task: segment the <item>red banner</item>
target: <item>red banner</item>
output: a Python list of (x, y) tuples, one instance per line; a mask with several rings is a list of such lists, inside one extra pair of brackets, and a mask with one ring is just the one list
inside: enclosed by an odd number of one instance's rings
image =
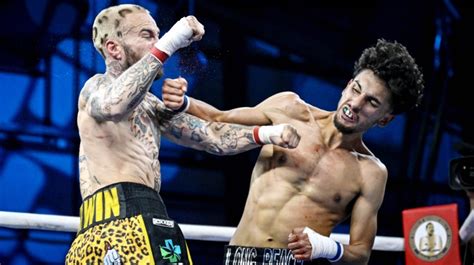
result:
[(418, 265), (422, 264), (431, 265), (461, 265), (459, 246), (458, 233), (458, 213), (457, 204), (442, 205), (409, 209), (403, 211), (403, 224), (406, 265)]

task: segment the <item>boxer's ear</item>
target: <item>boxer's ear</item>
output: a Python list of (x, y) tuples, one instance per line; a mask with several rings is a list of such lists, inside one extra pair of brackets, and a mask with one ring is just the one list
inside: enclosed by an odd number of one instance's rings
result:
[(384, 127), (394, 119), (396, 117), (392, 114), (388, 114), (376, 123), (380, 127)]
[(105, 52), (111, 57), (116, 60), (121, 60), (123, 55), (122, 53), (123, 50), (121, 45), (115, 41), (113, 40), (106, 40), (105, 47)]

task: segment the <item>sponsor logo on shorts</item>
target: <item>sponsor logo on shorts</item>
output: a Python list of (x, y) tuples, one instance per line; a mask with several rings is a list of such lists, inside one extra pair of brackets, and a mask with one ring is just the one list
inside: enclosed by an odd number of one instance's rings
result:
[(154, 225), (170, 228), (174, 228), (174, 221), (172, 220), (167, 220), (163, 219), (153, 218), (152, 221)]
[(410, 248), (416, 256), (422, 260), (431, 262), (443, 258), (450, 249), (452, 241), (452, 232), (448, 223), (442, 217), (431, 215), (433, 216), (426, 216), (418, 220), (413, 226), (410, 231), (409, 238), (409, 242)]
[(302, 265), (305, 263), (303, 261), (299, 261), (295, 259), (290, 250), (286, 249), (276, 249), (270, 248), (260, 249), (248, 247), (237, 247), (233, 249), (231, 248), (226, 248), (225, 259), (225, 265), (254, 265), (258, 264), (267, 265), (283, 264), (288, 265)]
[(112, 247), (111, 247), (110, 243), (106, 241), (105, 244), (105, 249), (106, 253), (103, 259), (103, 264), (106, 265), (121, 265), (121, 261), (120, 256), (117, 251)]
[[(165, 246), (160, 245), (160, 249), (161, 255), (164, 257), (162, 258), (170, 261), (168, 262), (173, 262), (175, 263), (181, 260), (181, 247), (178, 245), (174, 245), (172, 239), (168, 239), (163, 242), (165, 242)], [(182, 263), (177, 263), (177, 265), (184, 264)]]

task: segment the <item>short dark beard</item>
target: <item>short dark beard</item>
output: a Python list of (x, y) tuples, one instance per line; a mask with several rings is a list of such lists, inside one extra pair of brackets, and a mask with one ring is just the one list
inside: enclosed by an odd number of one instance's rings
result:
[(335, 116), (334, 114), (333, 122), (335, 126), (338, 130), (340, 132), (343, 134), (351, 134), (355, 132), (356, 131), (352, 128), (348, 128), (341, 124), (336, 118), (337, 113)]
[(125, 56), (125, 65), (127, 69), (134, 64), (139, 61), (140, 58), (137, 58), (137, 57), (136, 53), (132, 52), (132, 48), (131, 50), (128, 45), (123, 45)]

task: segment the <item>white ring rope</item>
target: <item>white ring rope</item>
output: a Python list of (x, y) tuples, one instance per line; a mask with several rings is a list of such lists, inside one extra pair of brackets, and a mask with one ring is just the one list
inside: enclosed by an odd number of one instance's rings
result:
[[(79, 217), (56, 215), (52, 215), (12, 212), (0, 211), (0, 227), (4, 227), (18, 229), (34, 229), (55, 231), (68, 232), (77, 232), (79, 225)], [(193, 240), (215, 241), (224, 242), (229, 242), (232, 236), (235, 231), (235, 227), (211, 226), (206, 225), (180, 224), (179, 225), (186, 239)], [(399, 237), (395, 237), (377, 236), (375, 239), (373, 249), (383, 251), (404, 251), (404, 239)], [(349, 244), (349, 235), (333, 233), (330, 237), (339, 242), (345, 244)]]

